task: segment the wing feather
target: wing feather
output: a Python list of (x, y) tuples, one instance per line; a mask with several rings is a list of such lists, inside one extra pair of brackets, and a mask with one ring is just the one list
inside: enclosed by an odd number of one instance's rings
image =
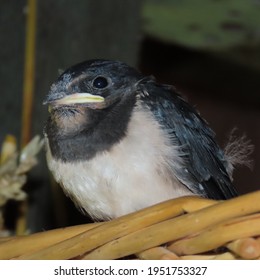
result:
[(190, 105), (176, 92), (172, 86), (155, 84), (155, 82), (147, 82), (141, 86), (141, 90), (147, 93), (140, 95), (141, 100), (150, 110), (155, 118), (167, 132), (176, 146), (176, 141), (180, 148), (180, 154), (185, 164), (177, 170), (174, 170), (174, 173), (182, 183), (186, 185), (191, 191), (202, 196), (215, 199), (227, 199), (236, 196), (237, 192), (232, 183), (227, 171), (227, 161), (222, 151), (215, 141), (215, 134), (209, 127), (205, 120), (201, 118), (197, 111)]

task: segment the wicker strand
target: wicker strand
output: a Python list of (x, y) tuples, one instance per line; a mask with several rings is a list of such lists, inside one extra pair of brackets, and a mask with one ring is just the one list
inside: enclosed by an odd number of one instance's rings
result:
[(172, 241), (180, 239), (203, 230), (214, 225), (240, 216), (258, 212), (260, 211), (260, 206), (259, 202), (260, 196), (260, 191), (249, 194), (226, 201), (208, 207), (182, 216), (148, 226), (117, 239), (115, 239), (92, 251), (85, 255), (84, 259), (115, 259), (120, 258)]
[[(183, 255), (203, 253), (222, 246), (231, 241), (238, 239), (254, 236), (260, 235), (260, 214), (256, 214), (249, 216), (245, 217), (241, 217), (225, 221), (215, 226), (210, 227), (206, 230), (192, 237), (189, 237), (175, 242), (168, 247), (168, 249), (179, 255)], [(236, 254), (238, 251), (236, 249)]]
[(138, 258), (145, 260), (178, 260), (179, 258), (177, 255), (167, 249), (163, 247), (156, 247), (152, 248), (136, 254)]
[(35, 253), (19, 257), (19, 259), (71, 259), (90, 251), (108, 242), (139, 230), (146, 227), (172, 218), (193, 210), (207, 207), (207, 206), (216, 204), (217, 202), (212, 200), (208, 200), (197, 197), (183, 197), (161, 203), (139, 211), (113, 220), (91, 230), (85, 232)]
[(258, 237), (258, 239), (250, 237), (246, 238), (243, 238), (235, 240), (232, 242), (231, 242), (226, 246), (229, 250), (238, 255), (243, 259), (256, 259), (260, 257), (260, 242)]
[(0, 259), (9, 259), (16, 258), (22, 255), (25, 256), (30, 253), (38, 251), (68, 239), (78, 234), (88, 230), (99, 225), (98, 223), (96, 224), (90, 224), (74, 226), (66, 228), (62, 228), (33, 234), (28, 236), (21, 236), (10, 238), (11, 239), (5, 238), (1, 238), (0, 241)]
[[(251, 259), (260, 259), (260, 191), (252, 193), (235, 198), (228, 201), (216, 201), (195, 197), (184, 197), (167, 201), (108, 222), (83, 225), (33, 234), (28, 236), (14, 237), (10, 239), (0, 238), (0, 259), (116, 259), (135, 255), (140, 259)], [(228, 252), (219, 254), (219, 247)]]

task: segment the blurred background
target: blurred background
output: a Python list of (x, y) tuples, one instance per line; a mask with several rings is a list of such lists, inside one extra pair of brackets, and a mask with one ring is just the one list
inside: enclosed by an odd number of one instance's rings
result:
[[(241, 136), (245, 134), (255, 147), (251, 157), (254, 163), (252, 170), (245, 167), (238, 167), (234, 174), (234, 181), (241, 194), (259, 189), (260, 157), (260, 132), (258, 128), (260, 117), (260, 0), (200, 0), (196, 1), (182, 0), (79, 0), (75, 1), (69, 0), (18, 0), (16, 1), (1, 1), (0, 18), (0, 78), (1, 92), (0, 115), (1, 123), (0, 138), (1, 144), (9, 133), (15, 136), (19, 146), (24, 145), (35, 135), (41, 135), (47, 116), (47, 108), (42, 106), (42, 102), (51, 84), (58, 76), (61, 71), (74, 64), (91, 58), (103, 58), (121, 60), (139, 69), (147, 75), (153, 75), (161, 82), (174, 85), (199, 111), (216, 133), (219, 144), (224, 146), (232, 129), (237, 127), (236, 134)], [(25, 230), (32, 232), (89, 221), (79, 213), (58, 187), (52, 181), (47, 169), (43, 148), (38, 155), (38, 165), (30, 171), (24, 189), (28, 195), (26, 202), (20, 202), (10, 199), (0, 207), (4, 216), (4, 229), (19, 232)], [(25, 224), (19, 231), (17, 223), (21, 217)]]

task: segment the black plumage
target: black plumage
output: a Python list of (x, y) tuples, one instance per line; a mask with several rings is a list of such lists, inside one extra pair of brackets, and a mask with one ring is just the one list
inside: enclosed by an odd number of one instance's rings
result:
[[(82, 205), (82, 189), (95, 191), (95, 183), (98, 188), (111, 188), (112, 194), (112, 181), (121, 182), (118, 178), (123, 174), (119, 163), (109, 162), (111, 175), (102, 174), (102, 170), (97, 171), (102, 178), (93, 182), (79, 184), (80, 194), (70, 189), (69, 185), (77, 184), (77, 175), (69, 177), (70, 183), (67, 183), (62, 174), (63, 170), (67, 170), (64, 164), (79, 163), (88, 163), (86, 169), (94, 166), (96, 158), (104, 157), (110, 161), (109, 155), (118, 158), (118, 152), (122, 153), (120, 143), (133, 138), (136, 143), (142, 143), (142, 136), (136, 139), (134, 129), (132, 124), (142, 119), (150, 123), (154, 133), (158, 133), (158, 138), (165, 147), (164, 151), (170, 146), (178, 152), (167, 155), (165, 151), (158, 155), (158, 166), (154, 162), (154, 173), (147, 174), (130, 166), (136, 162), (129, 163), (129, 178), (136, 176), (150, 177), (157, 176), (170, 177), (161, 179), (172, 187), (177, 186), (184, 189), (183, 195), (191, 193), (214, 199), (227, 199), (238, 195), (231, 181), (228, 168), (229, 164), (226, 156), (216, 143), (214, 133), (194, 108), (185, 101), (172, 86), (158, 84), (154, 78), (144, 76), (133, 68), (121, 62), (104, 60), (91, 60), (72, 67), (64, 72), (52, 86), (45, 102), (50, 105), (50, 116), (45, 128), (46, 141), (49, 152), (49, 166), (57, 180), (64, 186), (65, 190), (79, 206), (95, 217), (105, 217), (114, 218), (115, 214), (103, 213), (99, 206), (94, 211), (90, 205)], [(104, 203), (117, 203), (119, 208), (128, 200), (134, 199), (134, 197), (126, 197), (126, 201), (121, 201), (124, 189), (119, 190), (123, 192), (118, 196), (118, 187), (113, 195), (121, 197), (110, 202), (104, 197)], [(131, 201), (131, 206), (121, 213), (134, 211), (152, 203), (145, 203), (144, 196), (144, 203)], [(137, 129), (145, 128), (149, 123), (141, 123)], [(156, 151), (161, 149), (152, 144), (151, 150)], [(105, 186), (98, 185), (105, 177)], [(146, 166), (149, 165), (149, 153), (147, 158)], [(147, 145), (151, 142), (148, 136)], [(146, 156), (142, 154), (140, 161)], [(175, 196), (169, 194), (169, 199)], [(88, 173), (86, 178), (93, 175)], [(155, 197), (152, 201), (157, 202)], [(140, 184), (140, 194), (142, 187)], [(158, 198), (158, 202), (163, 200)], [(98, 177), (93, 174), (94, 178)], [(115, 206), (111, 205), (111, 209)]]
[(237, 193), (231, 181), (227, 171), (227, 161), (224, 154), (215, 141), (215, 135), (208, 125), (205, 120), (201, 118), (194, 108), (185, 101), (175, 90), (172, 86), (166, 85), (160, 85), (153, 81), (149, 82), (141, 86), (143, 91), (147, 91), (150, 95), (143, 95), (142, 100), (149, 108), (163, 128), (172, 136), (173, 144), (176, 145), (176, 141), (180, 147), (181, 153), (186, 165), (178, 170), (175, 170), (179, 180), (185, 184), (191, 191), (202, 196), (215, 199), (226, 199), (234, 197)]

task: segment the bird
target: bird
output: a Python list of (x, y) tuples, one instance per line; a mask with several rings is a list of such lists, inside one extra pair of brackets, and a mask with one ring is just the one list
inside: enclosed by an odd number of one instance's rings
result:
[(66, 195), (70, 197), (77, 207), (94, 220), (111, 220), (170, 199), (186, 196), (198, 196), (211, 199), (222, 200), (236, 197), (238, 193), (232, 181), (232, 175), (233, 167), (232, 162), (216, 142), (214, 132), (209, 126), (207, 122), (191, 104), (176, 90), (174, 86), (160, 83), (152, 76), (148, 76), (123, 62), (103, 59), (92, 59), (77, 64), (65, 70), (51, 86), (43, 104), (48, 105), (49, 115), (44, 128), (47, 164), (56, 181), (60, 184)]

